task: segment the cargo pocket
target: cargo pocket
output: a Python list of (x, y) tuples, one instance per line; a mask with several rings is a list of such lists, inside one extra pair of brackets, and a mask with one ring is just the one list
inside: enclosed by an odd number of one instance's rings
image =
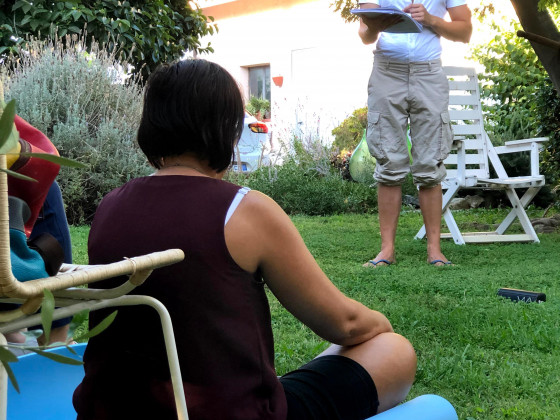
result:
[(449, 155), (451, 148), (453, 140), (453, 131), (449, 113), (450, 112), (446, 111), (441, 113), (441, 129), (440, 148), (440, 152), (439, 161), (443, 161)]
[(368, 111), (367, 144), (370, 152), (377, 160), (381, 161), (386, 160), (386, 154), (382, 147), (381, 140), (380, 113), (375, 111)]

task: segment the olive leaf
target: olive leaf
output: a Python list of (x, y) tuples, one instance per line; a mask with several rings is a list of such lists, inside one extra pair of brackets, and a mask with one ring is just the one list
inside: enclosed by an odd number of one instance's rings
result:
[(0, 172), (4, 172), (13, 177), (24, 180), (32, 182), (38, 182), (38, 181), (32, 178), (14, 171), (8, 169), (0, 168)]
[(98, 325), (91, 329), (87, 332), (74, 337), (75, 340), (81, 340), (88, 339), (95, 336), (99, 334), (109, 327), (112, 323), (117, 315), (118, 311), (114, 311), (100, 322)]
[(43, 301), (41, 307), (41, 321), (43, 329), (43, 333), (45, 338), (45, 342), (49, 343), (49, 340), (55, 305), (53, 293), (46, 289), (45, 289), (43, 290), (44, 296)]
[(19, 139), (19, 134), (15, 126), (14, 120), (15, 114), (15, 107), (16, 105), (15, 100), (11, 100), (5, 107), (0, 102), (0, 110), (2, 111), (0, 119), (0, 154), (4, 154), (16, 147)]
[(31, 157), (35, 157), (54, 163), (58, 164), (62, 166), (78, 168), (84, 168), (87, 166), (80, 162), (67, 158), (50, 154), (44, 153), (27, 152), (25, 153), (20, 153), (20, 156)]
[(72, 365), (81, 365), (84, 363), (79, 359), (77, 359), (65, 356), (55, 353), (42, 350), (38, 348), (31, 347), (27, 349), (40, 355), (44, 357), (57, 362), (60, 363)]
[[(14, 388), (18, 393), (20, 392), (19, 385), (11, 368), (8, 362), (4, 360), (4, 352), (6, 352), (12, 355), (13, 355), (10, 351), (1, 346), (0, 347), (0, 362), (3, 366), (7, 373), (8, 377)], [(18, 361), (16, 356), (16, 362)]]

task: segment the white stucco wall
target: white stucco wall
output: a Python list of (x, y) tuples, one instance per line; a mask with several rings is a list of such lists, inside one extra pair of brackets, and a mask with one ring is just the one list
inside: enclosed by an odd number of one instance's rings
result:
[[(276, 137), (289, 138), (298, 127), (302, 128), (305, 139), (320, 137), (327, 143), (331, 138), (330, 132), (357, 108), (367, 106), (367, 83), (371, 69), (373, 46), (364, 46), (357, 35), (358, 22), (347, 24), (330, 6), (331, 0), (316, 0), (281, 9), (277, 9), (218, 21), (219, 33), (203, 39), (203, 43), (210, 42), (216, 52), (202, 57), (216, 62), (227, 68), (247, 92), (248, 66), (271, 64), (271, 77), (284, 76), (283, 87), (272, 86), (272, 125)], [(468, 45), (445, 41), (442, 59), (446, 65), (460, 65), (471, 64), (464, 58), (468, 51)]]
[(230, 71), (247, 93), (247, 66), (270, 64), (272, 77), (283, 76), (283, 84), (281, 88), (272, 84), (272, 124), (275, 136), (290, 137), (290, 133), (298, 126), (302, 128), (307, 127), (308, 137), (318, 133), (323, 137), (330, 138), (330, 131), (355, 109), (366, 105), (367, 93), (367, 83), (372, 61), (372, 47), (362, 45), (357, 34), (357, 23), (345, 24), (329, 5), (329, 0), (320, 0), (291, 7), (218, 21), (219, 33), (203, 40), (203, 43), (209, 40), (215, 50), (214, 54), (204, 57), (220, 64)]

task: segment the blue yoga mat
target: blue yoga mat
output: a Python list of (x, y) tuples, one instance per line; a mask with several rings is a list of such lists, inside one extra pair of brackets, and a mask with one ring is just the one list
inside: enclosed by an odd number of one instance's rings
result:
[[(72, 395), (74, 390), (81, 381), (84, 375), (83, 366), (62, 364), (33, 353), (20, 356), (19, 361), (10, 364), (19, 385), (20, 393), (18, 394), (11, 384), (8, 385), (8, 397), (7, 420), (76, 420), (76, 413), (72, 404)], [(59, 347), (48, 351), (69, 357), (81, 359), (85, 350), (86, 344), (79, 344), (71, 346), (79, 356), (74, 355), (64, 347)]]
[[(11, 365), (20, 387), (19, 395), (10, 383), (8, 387), (8, 397), (7, 420), (75, 420), (76, 413), (72, 405), (72, 395), (74, 390), (83, 378), (83, 366), (62, 364), (35, 354), (30, 354), (19, 357), (19, 361)], [(428, 394), (420, 396), (385, 412), (379, 414), (366, 420), (458, 420), (457, 415), (452, 405), (443, 397)], [(48, 351), (70, 357), (81, 358), (86, 348), (86, 344), (79, 344), (71, 346), (79, 356), (74, 356), (64, 347), (56, 348)]]
[(427, 394), (418, 397), (405, 403), (372, 417), (366, 420), (459, 420), (454, 407), (447, 400), (440, 396), (431, 394)]

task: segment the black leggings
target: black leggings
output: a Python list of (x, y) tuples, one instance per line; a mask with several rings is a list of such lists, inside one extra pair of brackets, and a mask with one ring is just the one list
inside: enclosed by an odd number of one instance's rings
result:
[(363, 420), (376, 414), (379, 403), (376, 387), (368, 372), (358, 363), (346, 357), (337, 355), (330, 355), (317, 358), (298, 369), (288, 373), (280, 378), (286, 395), (288, 410), (287, 420)]

